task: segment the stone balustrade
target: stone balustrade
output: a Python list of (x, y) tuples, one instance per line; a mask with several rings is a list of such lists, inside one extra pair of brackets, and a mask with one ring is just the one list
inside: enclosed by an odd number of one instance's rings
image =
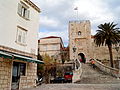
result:
[(82, 67), (81, 69), (82, 65), (78, 59), (76, 62), (77, 64), (75, 66), (75, 70), (73, 72), (73, 76), (72, 81), (73, 83), (79, 81), (81, 79), (82, 71)]
[(120, 70), (118, 69), (107, 66), (96, 60), (93, 61), (95, 61), (95, 65), (102, 71), (116, 77), (117, 78), (119, 78), (120, 76)]

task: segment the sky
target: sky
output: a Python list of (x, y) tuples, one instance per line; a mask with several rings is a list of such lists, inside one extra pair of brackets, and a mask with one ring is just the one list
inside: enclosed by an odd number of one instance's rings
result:
[[(66, 45), (67, 47), (69, 39), (68, 36), (68, 27), (69, 21), (82, 20), (90, 20), (91, 24), (91, 35), (95, 35), (97, 28), (98, 25), (103, 24), (109, 22), (114, 22), (116, 25), (117, 23), (119, 28), (120, 26), (120, 0), (30, 0), (33, 2), (41, 9), (39, 24), (39, 38), (50, 36), (58, 36), (62, 38), (65, 47)], [(74, 10), (77, 6), (78, 10)]]

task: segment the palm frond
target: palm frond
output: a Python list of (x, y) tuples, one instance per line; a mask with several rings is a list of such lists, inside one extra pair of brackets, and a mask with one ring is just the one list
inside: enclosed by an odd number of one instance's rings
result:
[(97, 27), (99, 28), (97, 31), (96, 36), (95, 34), (94, 38), (95, 36), (94, 41), (95, 42), (97, 46), (106, 45), (111, 44), (115, 44), (119, 43), (120, 39), (120, 32), (119, 28), (116, 28), (117, 24), (114, 24), (114, 22), (110, 23), (111, 22), (107, 23), (101, 24)]

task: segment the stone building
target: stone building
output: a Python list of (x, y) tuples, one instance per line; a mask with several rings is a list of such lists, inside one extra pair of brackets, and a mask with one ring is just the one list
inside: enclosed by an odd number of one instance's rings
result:
[(62, 55), (64, 61), (69, 61), (70, 60), (69, 57), (70, 57), (69, 54), (69, 47), (64, 47), (62, 51), (63, 52)]
[(59, 62), (61, 62), (62, 58), (62, 50), (64, 47), (63, 42), (61, 38), (62, 37), (52, 36), (48, 36), (50, 37), (46, 37), (39, 39), (38, 43), (39, 51), (40, 55), (42, 55), (46, 54), (52, 57), (58, 61)]
[[(91, 58), (98, 59), (103, 61), (106, 60), (106, 61), (108, 60), (109, 62), (109, 51), (107, 46), (103, 46), (97, 47), (94, 42), (94, 36), (91, 35), (91, 28), (90, 21), (86, 20), (87, 21), (70, 21), (69, 24), (69, 46), (70, 58), (71, 60), (78, 59), (78, 58), (85, 57), (87, 61), (91, 59)], [(113, 59), (116, 60), (120, 60), (120, 49), (119, 51), (120, 46), (116, 47), (117, 46), (113, 46)], [(73, 49), (76, 48), (76, 50), (74, 53)], [(119, 63), (119, 68), (120, 66), (120, 61)], [(116, 49), (117, 47), (118, 51)], [(80, 55), (81, 57), (78, 56)]]
[(17, 90), (19, 89), (32, 87), (36, 85), (35, 80), (36, 79), (37, 63), (42, 64), (43, 62), (36, 59), (37, 57), (37, 46), (38, 48), (37, 40), (37, 36), (39, 25), (39, 17), (40, 9), (33, 3), (29, 0), (1, 0), (0, 3), (1, 12), (0, 13), (0, 90)]
[[(88, 21), (70, 21), (69, 24), (69, 48), (70, 56), (70, 60), (74, 60), (78, 58), (86, 58), (88, 61), (92, 55), (91, 50), (92, 50), (91, 46), (92, 48), (91, 37), (91, 30), (90, 21), (86, 20)], [(78, 57), (78, 53), (79, 55), (82, 57)], [(74, 48), (76, 48), (75, 52), (74, 49)]]

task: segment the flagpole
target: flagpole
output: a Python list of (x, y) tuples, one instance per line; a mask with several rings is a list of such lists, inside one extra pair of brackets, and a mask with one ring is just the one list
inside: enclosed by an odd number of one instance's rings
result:
[(77, 16), (76, 20), (78, 20), (78, 8), (76, 12), (77, 13), (76, 18)]
[(77, 21), (79, 17), (78, 16), (78, 7), (75, 7), (74, 9), (76, 12), (76, 19)]

